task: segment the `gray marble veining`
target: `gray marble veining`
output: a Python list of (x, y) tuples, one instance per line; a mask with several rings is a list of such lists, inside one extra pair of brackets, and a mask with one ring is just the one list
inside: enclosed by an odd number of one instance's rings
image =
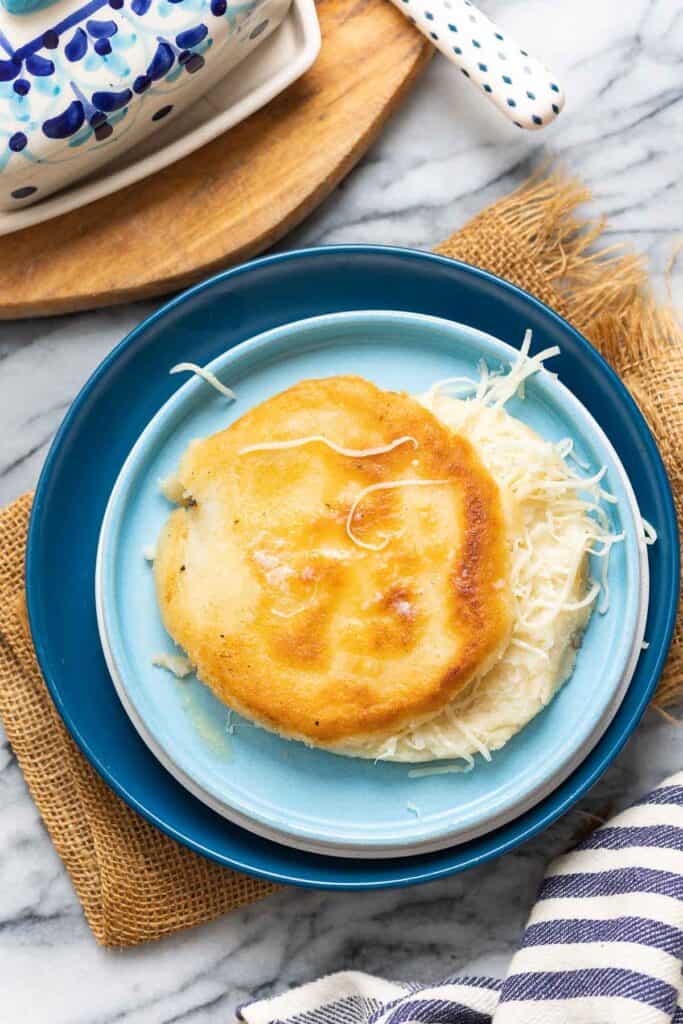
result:
[[(288, 891), (217, 922), (145, 948), (119, 953), (96, 948), (64, 871), (35, 810), (7, 742), (0, 740), (0, 1021), (60, 1024), (197, 1024), (230, 1020), (233, 1007), (248, 997), (268, 994), (339, 968), (363, 969), (396, 978), (435, 979), (454, 971), (503, 973), (524, 923), (546, 862), (586, 828), (585, 812), (604, 816), (682, 765), (681, 744), (677, 728), (651, 710), (612, 768), (581, 805), (541, 836), (493, 865), (423, 887), (362, 895)], [(666, 267), (683, 233), (683, 10), (675, 0), (489, 0), (485, 9), (551, 64), (567, 89), (568, 107), (556, 124), (543, 134), (524, 134), (504, 121), (442, 59), (435, 59), (403, 108), (357, 168), (316, 214), (278, 246), (360, 241), (432, 246), (495, 197), (505, 194), (545, 158), (555, 157), (584, 178), (594, 191), (593, 213), (609, 217), (608, 242), (626, 242), (647, 256), (656, 287), (663, 293)], [(68, 405), (90, 372), (121, 337), (159, 303), (147, 303), (73, 316), (0, 325), (0, 504), (34, 485), (48, 444)], [(683, 255), (670, 274), (675, 298), (683, 299)]]

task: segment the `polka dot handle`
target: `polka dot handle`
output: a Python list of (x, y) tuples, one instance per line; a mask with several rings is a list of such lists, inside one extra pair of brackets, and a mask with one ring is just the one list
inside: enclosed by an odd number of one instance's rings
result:
[(391, 0), (446, 57), (503, 113), (518, 127), (537, 130), (552, 122), (564, 107), (564, 93), (550, 70), (503, 32), (468, 0)]

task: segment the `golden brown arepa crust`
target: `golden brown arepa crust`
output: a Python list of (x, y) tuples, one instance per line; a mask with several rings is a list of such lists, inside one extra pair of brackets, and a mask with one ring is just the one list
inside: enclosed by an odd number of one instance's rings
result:
[[(511, 617), (505, 520), (498, 488), (467, 441), (454, 434), (410, 396), (382, 390), (360, 377), (346, 376), (304, 381), (255, 407), (222, 432), (189, 445), (177, 474), (191, 504), (172, 511), (160, 537), (154, 566), (159, 604), (166, 629), (192, 660), (199, 676), (228, 706), (281, 735), (332, 748), (350, 737), (389, 734), (436, 714), (472, 679), (491, 667), (508, 643)], [(250, 445), (303, 438), (318, 435), (354, 451), (379, 447), (406, 435), (416, 441), (370, 457), (348, 457), (317, 441), (286, 449), (243, 452)], [(378, 551), (357, 545), (346, 533), (347, 518), (354, 501), (366, 486), (402, 480), (439, 483), (371, 491), (360, 500), (352, 522), (353, 535), (363, 544), (385, 547)]]

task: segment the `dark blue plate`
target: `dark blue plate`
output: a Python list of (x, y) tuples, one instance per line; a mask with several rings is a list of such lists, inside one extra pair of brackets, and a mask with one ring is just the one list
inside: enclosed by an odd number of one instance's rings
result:
[[(29, 616), (39, 662), (54, 701), (75, 740), (102, 776), (128, 804), (180, 842), (227, 865), (282, 882), (330, 888), (382, 887), (426, 881), (489, 860), (540, 831), (570, 807), (600, 777), (635, 728), (655, 688), (672, 635), (679, 589), (679, 549), (673, 502), (662, 461), (643, 417), (617, 377), (585, 339), (548, 308), (512, 285), (479, 270), (440, 257), (411, 250), (364, 246), (344, 246), (300, 251), (259, 260), (213, 278), (173, 300), (135, 329), (103, 362), (74, 401), (51, 447), (37, 489), (29, 531), (26, 578)], [(324, 857), (292, 850), (249, 834), (211, 811), (180, 786), (147, 749), (124, 712), (105, 667), (95, 617), (94, 576), (97, 541), (106, 502), (124, 460), (141, 431), (179, 383), (166, 372), (176, 361), (189, 360), (204, 364), (238, 342), (283, 323), (324, 313), (356, 309), (403, 309), (457, 320), (503, 339), (519, 340), (530, 327), (538, 348), (557, 343), (563, 352), (553, 367), (606, 431), (631, 478), (643, 515), (657, 528), (659, 541), (650, 551), (651, 597), (646, 637), (651, 646), (643, 653), (625, 699), (607, 732), (584, 762), (552, 795), (505, 827), (450, 850), (419, 856), (371, 861)]]

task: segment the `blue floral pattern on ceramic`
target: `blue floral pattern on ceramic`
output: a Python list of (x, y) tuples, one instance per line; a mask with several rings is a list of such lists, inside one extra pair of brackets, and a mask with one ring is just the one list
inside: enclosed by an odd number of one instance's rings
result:
[[(42, 14), (43, 23), (52, 16), (37, 35), (13, 45), (8, 29), (25, 19), (3, 15), (0, 21), (0, 204), (6, 208), (38, 199), (91, 171), (140, 140), (203, 93), (236, 64), (284, 19), (290, 0), (144, 0), (93, 0), (77, 8), (63, 0), (57, 5), (64, 16), (55, 21), (53, 7)], [(32, 23), (41, 15), (28, 15)]]

